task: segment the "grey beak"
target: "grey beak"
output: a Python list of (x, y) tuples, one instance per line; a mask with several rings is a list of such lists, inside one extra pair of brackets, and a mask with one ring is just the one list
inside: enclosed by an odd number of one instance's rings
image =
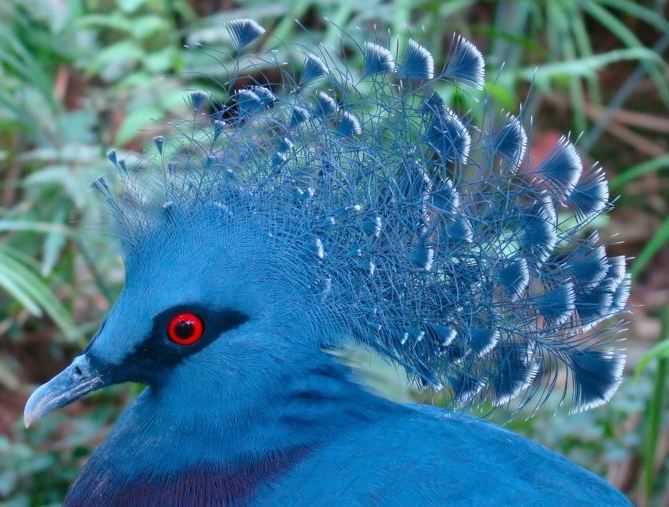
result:
[(34, 422), (56, 409), (67, 405), (88, 393), (101, 387), (106, 384), (101, 375), (92, 365), (88, 357), (84, 354), (75, 358), (69, 366), (56, 376), (33, 392), (26, 404), (24, 411), (24, 423), (27, 428)]

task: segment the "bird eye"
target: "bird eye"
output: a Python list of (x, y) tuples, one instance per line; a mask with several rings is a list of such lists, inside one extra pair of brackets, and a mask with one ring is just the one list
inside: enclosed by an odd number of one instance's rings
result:
[(200, 317), (192, 313), (185, 312), (177, 314), (173, 317), (168, 326), (168, 335), (171, 341), (179, 345), (185, 346), (193, 344), (200, 340), (204, 333), (204, 323)]

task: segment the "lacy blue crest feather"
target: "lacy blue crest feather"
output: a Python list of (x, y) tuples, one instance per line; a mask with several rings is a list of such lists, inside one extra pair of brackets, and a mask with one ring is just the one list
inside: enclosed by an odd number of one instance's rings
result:
[(609, 257), (597, 234), (587, 232), (592, 219), (610, 208), (606, 178), (600, 167), (584, 168), (575, 145), (566, 137), (559, 140), (544, 161), (531, 170), (526, 151), (528, 138), (521, 117), (484, 110), (484, 123), (474, 126), (470, 116), (449, 108), (436, 90), (441, 80), (466, 89), (483, 86), (484, 60), (471, 42), (456, 36), (442, 72), (436, 71), (434, 58), (426, 47), (411, 39), (399, 55), (375, 41), (352, 45), (363, 63), (360, 69), (339, 58), (339, 50), (315, 44), (310, 48), (287, 47), (301, 53), (302, 70), (293, 72), (273, 51), (250, 53), (247, 48), (266, 31), (252, 20), (235, 20), (228, 25), (238, 58), (225, 69), (231, 77), (215, 97), (197, 91), (190, 94), (193, 118), (175, 124), (178, 135), (155, 138), (159, 167), (142, 170), (158, 175), (152, 188), (139, 188), (139, 181), (112, 152), (109, 158), (119, 169), (121, 188), (117, 193), (102, 179), (93, 184), (109, 203), (130, 263), (146, 232), (170, 219), (176, 209), (188, 235), (188, 209), (201, 216), (203, 208), (232, 222), (254, 223), (253, 231), (232, 227), (243, 243), (248, 269), (269, 249), (285, 250), (283, 271), (302, 297), (290, 303), (313, 320), (312, 325), (326, 343), (347, 335), (403, 366), (418, 383), (444, 389), (455, 404), (505, 403), (514, 398), (543, 400), (555, 386), (561, 368), (565, 370), (574, 411), (607, 402), (620, 381), (624, 357), (616, 348), (618, 315), (624, 310), (629, 288), (624, 257)]

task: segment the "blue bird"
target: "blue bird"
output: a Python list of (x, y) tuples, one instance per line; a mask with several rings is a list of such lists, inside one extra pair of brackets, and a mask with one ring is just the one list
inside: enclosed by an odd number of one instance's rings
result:
[[(475, 408), (539, 406), (555, 390), (575, 412), (607, 403), (621, 381), (624, 356), (615, 346), (629, 290), (624, 257), (610, 257), (590, 222), (611, 208), (606, 178), (600, 167), (584, 168), (575, 145), (563, 137), (540, 164), (530, 166), (523, 118), (492, 110), (484, 98), (481, 123), (447, 106), (439, 91), (451, 85), (468, 94), (484, 85), (484, 60), (474, 44), (455, 36), (444, 68), (438, 69), (430, 52), (414, 39), (396, 54), (378, 40), (360, 44), (344, 33), (348, 59), (320, 44), (253, 53), (250, 49), (266, 30), (253, 20), (239, 18), (227, 24), (237, 60), (228, 68), (219, 98), (197, 91), (189, 94), (192, 119), (174, 125), (174, 138), (155, 137), (156, 152), (132, 169), (112, 151), (108, 157), (119, 170), (113, 180), (99, 179), (93, 185), (106, 201), (125, 262), (125, 286), (88, 347), (66, 369), (33, 393), (25, 407), (26, 425), (96, 389), (126, 381), (146, 384), (84, 467), (65, 499), (66, 506), (335, 505), (629, 505), (624, 496), (598, 477), (535, 443), (462, 411)], [(339, 350), (359, 345), (402, 367), (418, 388), (436, 390), (444, 396), (447, 409), (391, 402), (363, 385), (358, 372), (343, 363)], [(303, 50), (301, 72), (292, 72), (282, 59)], [(363, 64), (354, 68), (355, 51)]]

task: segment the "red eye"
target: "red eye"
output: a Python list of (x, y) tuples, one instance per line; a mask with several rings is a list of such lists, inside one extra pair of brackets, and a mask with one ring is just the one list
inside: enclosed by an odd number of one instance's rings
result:
[(204, 333), (204, 325), (202, 319), (193, 313), (185, 312), (173, 317), (168, 326), (168, 333), (170, 340), (177, 344), (185, 346), (193, 344), (200, 340)]

